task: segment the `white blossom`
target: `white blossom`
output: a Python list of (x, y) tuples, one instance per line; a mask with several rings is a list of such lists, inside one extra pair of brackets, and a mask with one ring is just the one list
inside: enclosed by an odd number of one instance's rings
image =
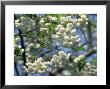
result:
[(73, 60), (75, 62), (73, 63), (78, 63), (80, 60), (81, 59), (77, 57)]
[(20, 19), (15, 20), (15, 26), (18, 28), (20, 28), (20, 30), (24, 31), (22, 32), (29, 31), (36, 28), (36, 21), (30, 18), (31, 17), (25, 17), (23, 16), (19, 18)]
[(73, 24), (72, 23), (68, 23), (67, 26), (67, 28), (72, 28), (73, 26)]
[(41, 18), (40, 22), (39, 22), (41, 25), (44, 24), (45, 21), (44, 18)]
[(48, 16), (48, 19), (51, 21), (57, 21), (57, 18), (52, 16)]
[(81, 17), (79, 18), (78, 19), (77, 26), (86, 25), (84, 26), (88, 25), (88, 20), (89, 20), (87, 16), (88, 15), (82, 14), (78, 15)]
[(24, 71), (26, 72), (39, 73), (47, 72), (52, 71), (52, 68), (60, 67), (65, 65), (65, 63), (68, 63), (69, 59), (70, 53), (67, 54), (62, 51), (59, 51), (57, 55), (53, 55), (52, 59), (49, 61), (45, 62), (43, 58), (42, 57), (38, 58), (32, 62), (27, 60), (27, 63), (25, 65), (27, 66), (24, 66)]
[(20, 53), (23, 53), (24, 51), (24, 49), (22, 49), (21, 48)]
[(48, 29), (46, 28), (40, 28), (40, 31), (43, 32), (47, 32), (48, 34)]
[(49, 23), (44, 24), (47, 26), (48, 26), (51, 24)]
[[(69, 22), (69, 24), (68, 22), (65, 28), (62, 24), (61, 26), (61, 24), (57, 25), (55, 29), (56, 33), (55, 35), (54, 33), (52, 37), (56, 39), (59, 43), (66, 47), (70, 47), (76, 43), (79, 43), (80, 42), (80, 38), (79, 35), (75, 35), (76, 29), (74, 28), (75, 29), (71, 29), (73, 28), (73, 24)], [(68, 17), (69, 19), (71, 18), (69, 17)], [(66, 18), (66, 17), (65, 16), (65, 18)]]
[(74, 59), (73, 60), (74, 63), (77, 63), (84, 59), (84, 55), (80, 55)]

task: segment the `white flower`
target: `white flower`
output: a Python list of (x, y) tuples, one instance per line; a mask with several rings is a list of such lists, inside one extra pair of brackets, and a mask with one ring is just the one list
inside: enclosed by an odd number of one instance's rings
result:
[(68, 33), (69, 32), (70, 33), (71, 32), (71, 28), (67, 28), (64, 30)]
[(59, 51), (58, 54), (60, 57), (65, 57), (66, 55), (63, 51)]
[(34, 45), (35, 44), (31, 43), (27, 46), (29, 47), (33, 47)]
[(57, 18), (52, 16), (48, 16), (49, 20), (53, 21), (57, 21)]
[(44, 24), (45, 20), (44, 22), (44, 18), (42, 18), (39, 23), (42, 24)]
[(69, 36), (65, 35), (67, 36), (64, 36), (64, 40), (67, 41), (69, 41)]
[(18, 48), (20, 49), (21, 47), (19, 44)]
[(88, 25), (88, 22), (84, 23), (87, 25)]
[(39, 58), (34, 62), (42, 62), (44, 60), (41, 56), (40, 58)]
[(56, 55), (53, 55), (53, 59), (56, 60), (60, 58)]
[(78, 44), (80, 42), (80, 38), (79, 37), (76, 41)]
[(57, 18), (56, 17), (52, 17), (51, 20), (53, 21), (57, 21)]
[(74, 42), (75, 41), (75, 37), (74, 36), (70, 36), (70, 41)]
[(80, 60), (79, 56), (78, 58), (77, 56), (73, 61), (75, 62), (73, 63), (78, 63)]
[(86, 65), (86, 66), (90, 66), (91, 64), (87, 62)]
[(73, 26), (73, 24), (72, 23), (68, 23), (67, 26), (67, 28), (72, 28)]
[(64, 22), (65, 17), (60, 17), (61, 22), (63, 20)]
[(79, 35), (77, 35), (76, 34), (75, 39), (79, 39)]
[(29, 62), (24, 65), (28, 66), (31, 66), (33, 64)]
[(80, 16), (80, 18), (78, 18), (78, 21), (77, 26), (83, 25), (83, 26), (88, 24), (88, 20), (89, 20), (87, 16), (88, 15), (82, 14), (78, 16)]
[(77, 19), (73, 19), (72, 21), (73, 25), (76, 25), (78, 20)]
[(66, 56), (66, 59), (68, 62), (71, 54), (69, 52)]
[(77, 24), (77, 26), (80, 26), (81, 25), (79, 21)]
[(16, 22), (14, 23), (19, 23), (19, 19), (14, 21)]
[(57, 39), (61, 37), (57, 35), (56, 35), (54, 35), (53, 33), (52, 38)]
[(49, 23), (44, 24), (47, 26), (48, 26), (51, 24)]
[(86, 18), (84, 19), (87, 21), (90, 19)]
[(63, 44), (65, 47), (68, 47), (68, 42), (66, 41), (64, 41)]
[(21, 20), (24, 20), (26, 18), (23, 16), (22, 15)]
[(84, 55), (80, 55), (79, 57), (80, 59), (84, 59)]
[(83, 21), (82, 20), (80, 17), (78, 20), (79, 23)]
[(24, 17), (24, 16), (16, 20), (15, 21), (15, 25), (16, 27), (21, 29), (23, 31), (29, 31), (36, 28), (35, 24), (36, 26), (36, 21), (34, 20), (29, 17)]
[(60, 24), (56, 26), (58, 27), (55, 28), (56, 31), (58, 31), (62, 28), (63, 30), (64, 27)]
[(66, 16), (65, 21), (71, 21), (71, 16)]
[(64, 26), (60, 24), (56, 26), (58, 27), (56, 28), (62, 28)]
[(65, 24), (65, 21), (61, 21), (61, 24)]
[(31, 51), (30, 50), (30, 47), (28, 45), (25, 50), (27, 52)]
[(73, 45), (73, 42), (68, 42), (68, 45), (71, 46)]
[(45, 28), (40, 28), (40, 31), (47, 31), (49, 29)]
[(59, 29), (59, 32), (64, 33), (65, 29), (64, 27), (63, 27)]
[(56, 36), (57, 35), (61, 36), (63, 34), (59, 32), (56, 32)]
[(59, 39), (61, 37), (57, 35), (56, 34), (56, 39)]
[(21, 49), (20, 52), (23, 53), (24, 51), (24, 49)]
[(74, 30), (73, 28), (71, 32), (72, 34), (76, 32), (76, 31), (75, 27)]

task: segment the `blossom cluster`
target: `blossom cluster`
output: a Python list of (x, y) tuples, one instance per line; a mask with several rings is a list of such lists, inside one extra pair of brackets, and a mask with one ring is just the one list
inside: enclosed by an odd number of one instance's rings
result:
[(36, 60), (35, 59), (32, 63), (32, 59), (31, 62), (29, 59), (27, 62), (24, 67), (24, 69), (26, 72), (35, 73), (40, 73), (49, 71), (49, 69), (45, 64), (44, 59), (41, 57), (39, 58)]
[(41, 18), (39, 22), (40, 26), (40, 32), (43, 32), (48, 33), (48, 26), (51, 24), (49, 23), (45, 23), (45, 19), (47, 18)]
[(88, 24), (88, 20), (89, 20), (87, 16), (88, 15), (83, 14), (79, 14), (80, 18), (77, 19), (77, 26), (83, 26)]
[(88, 74), (91, 75), (96, 75), (97, 73), (97, 71), (96, 66), (91, 64), (87, 62), (84, 67), (84, 70), (87, 71)]
[(63, 66), (70, 61), (69, 60), (70, 53), (67, 54), (62, 51), (59, 51), (57, 55), (53, 55), (53, 56), (50, 62), (52, 63), (54, 67), (60, 66), (59, 67)]
[[(48, 42), (48, 38), (50, 38), (46, 36), (50, 36), (52, 37), (53, 43), (54, 45), (54, 42), (58, 43), (59, 43), (59, 45), (66, 47), (71, 47), (78, 44), (80, 41), (80, 37), (77, 33), (76, 35), (77, 30), (76, 32), (78, 26), (80, 27), (85, 26), (87, 25), (89, 20), (87, 15), (83, 14), (80, 14), (76, 16), (78, 18), (73, 18), (73, 16), (69, 15), (71, 16), (64, 15), (63, 17), (63, 15), (57, 18), (57, 16), (54, 16), (48, 15), (40, 18), (39, 24), (38, 24), (40, 28), (39, 27), (39, 32), (41, 32), (41, 35), (37, 35), (38, 41), (41, 40), (43, 41), (40, 41), (45, 43)], [(22, 59), (21, 56), (24, 52), (25, 51), (25, 52), (26, 60), (25, 66), (23, 67), (25, 72), (30, 73), (45, 73), (52, 72), (52, 70), (59, 68), (61, 68), (67, 66), (70, 62), (71, 58), (70, 57), (71, 54), (70, 53), (66, 54), (64, 51), (60, 51), (56, 54), (55, 54), (51, 57), (48, 58), (50, 59), (42, 58), (43, 57), (35, 58), (34, 60), (33, 55), (35, 54), (31, 53), (31, 50), (36, 49), (40, 47), (42, 45), (39, 43), (37, 43), (36, 39), (34, 43), (30, 41), (34, 38), (29, 37), (32, 39), (25, 38), (27, 39), (25, 40), (24, 38), (25, 44), (25, 50), (23, 49), (22, 48), (21, 46), (18, 46), (18, 44), (14, 43), (14, 50), (20, 53), (17, 54), (19, 55), (14, 55), (15, 59)], [(29, 31), (36, 28), (36, 21), (30, 18), (31, 17), (21, 16), (19, 19), (15, 20), (15, 25), (16, 27), (21, 29), (23, 32), (28, 31)], [(86, 57), (83, 55), (78, 55), (80, 56), (76, 57), (73, 59), (72, 60), (73, 63), (71, 63), (74, 67), (75, 69), (75, 67), (73, 64), (79, 64), (84, 61), (84, 71), (86, 71), (91, 75), (96, 75), (97, 72), (96, 67), (96, 66), (86, 62), (85, 60), (82, 60)], [(16, 37), (15, 41), (19, 40), (20, 42), (20, 39)], [(48, 35), (46, 34), (45, 36), (45, 33), (49, 33)], [(50, 27), (52, 30), (53, 31), (50, 31)], [(50, 35), (49, 31), (52, 34)], [(37, 56), (39, 56), (38, 54)], [(41, 36), (42, 35), (42, 38)], [(50, 42), (50, 39), (49, 40)], [(36, 57), (36, 54), (35, 55)]]
[(68, 47), (69, 47), (80, 42), (80, 38), (78, 34), (77, 36), (75, 33), (76, 31), (75, 27), (73, 30), (72, 27), (73, 29), (73, 24), (72, 23), (68, 23), (65, 28), (63, 25), (60, 24), (56, 26), (58, 27), (55, 28), (56, 34), (52, 34), (54, 35), (52, 37), (60, 42), (63, 46)]
[(77, 19), (74, 19), (70, 16), (63, 16), (61, 17), (60, 18), (60, 22), (63, 26), (64, 25), (68, 23), (72, 23), (74, 27), (75, 26), (77, 25)]
[(21, 30), (25, 32), (25, 31), (29, 31), (36, 28), (36, 21), (30, 18), (30, 17), (23, 16), (19, 18), (20, 19), (15, 20), (15, 25), (16, 27), (21, 29)]
[[(57, 40), (58, 43), (61, 43), (59, 44), (65, 47), (70, 47), (74, 45), (74, 44), (78, 44), (80, 42), (80, 38), (79, 35), (76, 34), (76, 30), (75, 27), (82, 25), (87, 25), (88, 23), (88, 19), (87, 15), (83, 14), (79, 14), (79, 18), (74, 18), (70, 15), (71, 16), (62, 16), (58, 19), (57, 17), (53, 16), (47, 16), (47, 18), (43, 17), (41, 18), (39, 22), (40, 26), (40, 31), (43, 32), (48, 33), (49, 29), (48, 26), (50, 26), (51, 21), (55, 21), (54, 22), (58, 20), (59, 20), (57, 25), (55, 29), (55, 34), (52, 35), (53, 38)], [(49, 22), (47, 23), (46, 21), (48, 18)]]
[(48, 16), (47, 18), (51, 21), (56, 22), (57, 20), (57, 18), (53, 16)]
[(31, 60), (27, 60), (27, 62), (24, 67), (24, 69), (26, 72), (37, 73), (41, 73), (53, 71), (51, 70), (54, 69), (57, 67), (57, 68), (63, 66), (67, 63), (68, 63), (70, 54), (69, 53), (67, 54), (62, 51), (59, 51), (57, 55), (53, 55), (52, 59), (49, 61), (45, 61), (42, 57), (38, 58), (37, 59), (33, 61)]
[(23, 58), (22, 57), (21, 55), (24, 53), (24, 49), (19, 45), (19, 47), (16, 43), (20, 41), (19, 37), (15, 37), (14, 40), (14, 57), (16, 60), (14, 61), (18, 61)]
[(84, 55), (79, 55), (77, 58), (76, 56), (74, 60), (73, 58), (73, 62), (75, 63), (78, 63), (79, 62), (85, 58)]
[[(48, 29), (49, 31), (48, 27), (48, 25), (49, 27), (51, 22), (56, 22), (57, 20), (57, 18), (53, 16), (47, 16), (47, 18), (43, 17), (41, 18), (39, 22), (40, 28), (40, 32), (43, 32), (48, 33)], [(46, 22), (46, 19), (48, 19), (48, 22)]]

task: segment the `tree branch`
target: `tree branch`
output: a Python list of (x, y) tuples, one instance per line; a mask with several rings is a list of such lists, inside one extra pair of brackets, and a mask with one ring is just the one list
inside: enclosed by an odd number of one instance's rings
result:
[(17, 76), (19, 76), (19, 71), (18, 71), (16, 62), (14, 62), (14, 66), (16, 73)]
[[(21, 36), (22, 32), (19, 28), (19, 34), (21, 42), (21, 46), (24, 50), (23, 54), (22, 55), (24, 63), (25, 66), (26, 61), (25, 48), (23, 36), (22, 35)], [(27, 75), (27, 73), (24, 74)]]
[(83, 55), (86, 57), (88, 57), (97, 52), (97, 50), (98, 49), (94, 48), (92, 49), (91, 49), (86, 53)]
[(91, 49), (92, 47), (92, 35), (91, 22), (89, 20), (88, 23), (87, 29), (88, 35), (88, 49)]
[(28, 34), (25, 34), (33, 31), (36, 31), (37, 28), (34, 29), (29, 31), (27, 31), (21, 34), (15, 34), (15, 36), (17, 35), (20, 36), (18, 35), (26, 36)]
[(46, 54), (49, 53), (54, 50), (56, 49), (59, 50), (57, 49), (58, 47), (57, 45), (54, 49), (53, 47), (52, 49), (45, 52), (38, 57), (42, 57)]
[(80, 26), (80, 30), (82, 33), (86, 42), (87, 42), (87, 39), (85, 33), (81, 27)]

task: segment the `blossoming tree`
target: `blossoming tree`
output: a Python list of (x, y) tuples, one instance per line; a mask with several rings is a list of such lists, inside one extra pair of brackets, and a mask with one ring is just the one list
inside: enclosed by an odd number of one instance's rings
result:
[[(51, 76), (60, 75), (77, 75), (81, 76), (88, 75), (97, 75), (97, 69), (96, 56), (90, 61), (88, 61), (88, 57), (90, 57), (94, 54), (96, 54), (96, 20), (92, 20), (92, 15), (84, 14), (34, 14), (15, 14), (14, 18), (15, 23), (14, 46), (14, 66), (16, 73), (15, 75), (20, 75), (20, 72), (22, 72), (21, 76), (22, 75), (27, 75), (25, 76), (32, 75), (46, 75)], [(17, 64), (22, 64), (21, 67)], [(19, 72), (19, 68), (21, 69)]]

